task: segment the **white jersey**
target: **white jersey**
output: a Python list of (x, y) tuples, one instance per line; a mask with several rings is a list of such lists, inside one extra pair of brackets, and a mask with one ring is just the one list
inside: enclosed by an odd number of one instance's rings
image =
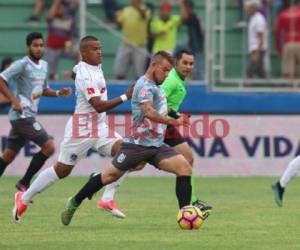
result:
[(73, 69), (73, 71), (76, 75), (75, 81), (76, 93), (77, 98), (76, 103), (75, 112), (66, 125), (64, 138), (61, 143), (58, 161), (64, 164), (74, 166), (78, 161), (86, 156), (89, 149), (93, 149), (97, 151), (102, 155), (107, 156), (111, 156), (112, 148), (116, 141), (120, 140), (122, 137), (117, 133), (109, 129), (106, 123), (106, 113), (104, 112), (98, 114), (89, 102), (90, 98), (99, 96), (103, 100), (107, 101), (107, 93), (106, 84), (101, 67), (101, 65), (93, 66), (81, 61)]
[(75, 110), (73, 116), (69, 120), (66, 126), (65, 137), (90, 136), (94, 133), (96, 128), (99, 133), (100, 128), (106, 125), (106, 113), (104, 112), (98, 114), (89, 102), (92, 97), (100, 96), (101, 100), (107, 101), (107, 93), (106, 84), (101, 66), (102, 65), (95, 66), (85, 63), (87, 62), (80, 61), (73, 69), (73, 71), (76, 75), (75, 81), (76, 93), (76, 105)]
[(248, 30), (248, 49), (249, 53), (250, 53), (256, 50), (259, 46), (259, 42), (258, 35), (259, 33), (263, 33), (263, 40), (264, 38), (262, 50), (267, 50), (268, 48), (268, 32), (267, 23), (265, 18), (260, 12), (256, 12), (250, 19)]

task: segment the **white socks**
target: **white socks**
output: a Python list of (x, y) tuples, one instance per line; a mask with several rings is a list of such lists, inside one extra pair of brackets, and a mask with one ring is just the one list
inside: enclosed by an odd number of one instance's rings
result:
[(280, 185), (285, 188), (290, 180), (296, 176), (296, 175), (300, 170), (300, 156), (298, 156), (290, 162), (287, 168), (283, 174), (280, 180)]
[(31, 185), (29, 189), (22, 195), (22, 200), (25, 204), (29, 204), (32, 200), (32, 199), (36, 194), (41, 192), (46, 189), (59, 179), (54, 169), (54, 167), (50, 167), (42, 171), (39, 175), (34, 181)]
[(105, 190), (101, 198), (101, 200), (108, 202), (109, 201), (114, 199), (114, 195), (116, 191), (116, 190), (121, 184), (125, 178), (127, 176), (128, 172), (125, 172), (121, 178), (120, 178), (116, 181), (110, 184), (105, 187)]

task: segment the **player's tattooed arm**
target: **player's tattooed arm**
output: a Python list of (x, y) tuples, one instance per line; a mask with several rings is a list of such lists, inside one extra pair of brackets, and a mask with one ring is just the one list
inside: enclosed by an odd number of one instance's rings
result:
[(168, 119), (168, 117), (160, 114), (154, 109), (152, 102), (148, 101), (150, 102), (144, 102), (140, 104), (140, 107), (142, 112), (145, 117), (155, 122), (169, 125), (178, 126), (182, 125), (187, 126), (188, 126), (188, 119), (185, 118), (187, 117), (181, 117), (177, 119)]

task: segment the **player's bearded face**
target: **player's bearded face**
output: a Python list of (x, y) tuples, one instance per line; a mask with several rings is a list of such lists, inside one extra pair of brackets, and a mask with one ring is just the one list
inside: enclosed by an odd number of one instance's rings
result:
[(44, 43), (42, 39), (36, 39), (32, 41), (32, 42), (28, 47), (29, 55), (33, 58), (37, 60), (41, 59), (43, 55), (44, 51)]

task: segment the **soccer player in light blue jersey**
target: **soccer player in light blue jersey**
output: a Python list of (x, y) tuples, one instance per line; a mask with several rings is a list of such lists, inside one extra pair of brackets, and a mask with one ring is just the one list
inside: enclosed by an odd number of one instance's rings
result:
[(161, 170), (176, 174), (176, 194), (180, 208), (190, 204), (191, 198), (191, 177), (192, 169), (186, 159), (174, 149), (164, 143), (164, 135), (167, 124), (178, 126), (183, 125), (188, 127), (188, 119), (184, 115), (177, 119), (172, 119), (167, 116), (168, 110), (166, 97), (163, 92), (160, 86), (172, 68), (174, 64), (173, 58), (167, 52), (161, 51), (155, 54), (152, 58), (149, 66), (145, 75), (139, 78), (134, 88), (132, 98), (133, 130), (129, 138), (122, 143), (119, 151), (114, 157), (112, 164), (101, 173), (94, 174), (76, 195), (69, 199), (65, 210), (60, 217), (64, 226), (69, 224), (75, 212), (83, 200), (90, 197), (104, 186), (117, 180), (123, 176), (129, 169), (142, 163), (147, 162)]
[[(29, 187), (32, 178), (44, 164), (47, 159), (53, 154), (54, 150), (53, 138), (51, 138), (40, 123), (35, 119), (38, 109), (39, 100), (41, 96), (56, 97), (71, 96), (71, 88), (63, 88), (56, 91), (48, 87), (47, 79), (48, 67), (47, 62), (41, 59), (44, 52), (44, 41), (41, 33), (34, 32), (27, 35), (26, 39), (27, 51), (27, 55), (21, 59), (17, 60), (9, 67), (0, 74), (0, 91), (11, 103), (11, 108), (9, 112), (9, 119), (12, 127), (8, 137), (8, 143), (0, 160), (0, 177), (8, 165), (13, 161), (20, 150), (25, 144), (26, 139), (32, 141), (42, 149), (34, 155), (24, 176), (16, 183), (16, 188), (23, 191)], [(16, 95), (13, 95), (9, 90), (6, 83), (11, 80), (15, 83), (16, 91)]]

